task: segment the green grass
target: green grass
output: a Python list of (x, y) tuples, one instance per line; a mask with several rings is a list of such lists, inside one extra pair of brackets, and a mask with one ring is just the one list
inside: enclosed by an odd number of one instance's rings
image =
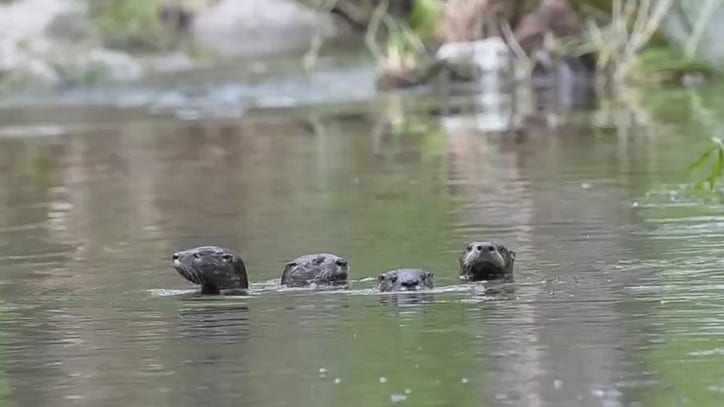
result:
[(704, 189), (706, 186), (711, 192), (715, 190), (716, 185), (721, 177), (724, 169), (724, 144), (720, 138), (716, 137), (712, 137), (712, 146), (701, 154), (699, 157), (689, 168), (690, 174), (704, 169), (707, 176), (703, 180), (698, 181), (696, 185), (698, 189)]

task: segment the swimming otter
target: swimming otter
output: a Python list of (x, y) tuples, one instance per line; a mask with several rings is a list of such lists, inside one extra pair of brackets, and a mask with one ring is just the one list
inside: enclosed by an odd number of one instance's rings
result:
[(432, 289), (434, 285), (433, 280), (433, 274), (420, 269), (395, 269), (378, 276), (379, 288), (380, 292), (397, 291), (415, 291), (425, 289)]
[(245, 294), (244, 290), (248, 288), (248, 280), (244, 263), (242, 258), (234, 254), (230, 250), (214, 246), (204, 246), (174, 253), (172, 257), (174, 267), (178, 273), (192, 283), (201, 285), (201, 294)]
[(346, 285), (349, 269), (347, 260), (337, 255), (326, 253), (320, 253), (301, 256), (287, 263), (286, 263), (281, 280), (281, 284), (290, 287), (302, 287), (312, 285)]
[(502, 279), (506, 281), (513, 281), (513, 269), (516, 253), (501, 244), (494, 242), (471, 242), (463, 251), (460, 255), (459, 260), (459, 276), (461, 280), (468, 281), (478, 281), (482, 280), (489, 281)]

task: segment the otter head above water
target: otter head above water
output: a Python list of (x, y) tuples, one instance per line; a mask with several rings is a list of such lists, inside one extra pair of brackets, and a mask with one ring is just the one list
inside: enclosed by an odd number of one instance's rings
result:
[(286, 263), (281, 280), (281, 284), (290, 287), (302, 287), (312, 285), (346, 285), (349, 272), (349, 268), (347, 260), (337, 255), (326, 253), (320, 253), (301, 256), (287, 263)]
[(470, 281), (479, 281), (483, 280), (488, 281), (502, 279), (508, 281), (513, 281), (513, 269), (516, 253), (501, 244), (494, 242), (482, 242), (479, 241), (468, 244), (459, 257), (459, 276), (461, 280)]
[(173, 265), (177, 272), (189, 281), (196, 284), (201, 285), (201, 293), (208, 294), (233, 293), (233, 290), (243, 290), (248, 288), (248, 280), (245, 265), (242, 258), (234, 254), (230, 250), (214, 246), (205, 246), (177, 252), (172, 255)]
[(378, 276), (379, 288), (380, 292), (397, 291), (416, 291), (426, 289), (431, 289), (434, 287), (433, 278), (433, 274), (420, 269), (395, 269), (387, 272)]

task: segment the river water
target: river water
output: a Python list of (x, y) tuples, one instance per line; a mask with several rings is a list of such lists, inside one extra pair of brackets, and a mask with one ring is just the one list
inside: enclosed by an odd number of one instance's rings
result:
[[(357, 86), (330, 96), (331, 102), (313, 108), (311, 86), (275, 88), (212, 88), (193, 100), (169, 93), (119, 93), (118, 98), (71, 95), (43, 103), (7, 102), (0, 110), (0, 401), (3, 406), (163, 406), (167, 405), (324, 406), (708, 406), (720, 405), (724, 397), (724, 206), (719, 198), (698, 193), (685, 169), (721, 130), (717, 117), (724, 117), (724, 101), (716, 90), (641, 90), (629, 104), (599, 103), (589, 109), (515, 114), (516, 132), (499, 132), (500, 112), (485, 106), (449, 114), (420, 106), (420, 95), (382, 97), (363, 104), (371, 96)], [(205, 243), (229, 247), (244, 256), (253, 286), (248, 298), (198, 298), (171, 266), (170, 253)], [(458, 285), (456, 257), (468, 240), (497, 239), (518, 252), (514, 294), (486, 295), (482, 287)], [(287, 260), (321, 250), (345, 256), (351, 264), (351, 289), (345, 292), (281, 291), (274, 287)], [(376, 294), (373, 277), (394, 267), (422, 267), (434, 272), (437, 290), (422, 299)], [(234, 105), (260, 93), (283, 103)], [(199, 107), (237, 106), (213, 116)], [(290, 108), (288, 101), (301, 100), (307, 107)]]

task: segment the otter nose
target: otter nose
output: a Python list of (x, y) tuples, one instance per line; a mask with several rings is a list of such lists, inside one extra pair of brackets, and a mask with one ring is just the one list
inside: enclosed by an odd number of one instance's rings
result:
[(178, 260), (180, 256), (181, 255), (177, 252), (175, 253), (173, 253), (172, 258), (174, 260)]
[(401, 285), (406, 288), (413, 288), (419, 285), (419, 281), (417, 280), (406, 280), (402, 282), (401, 281)]
[(335, 264), (340, 267), (346, 267), (348, 264), (347, 260), (343, 259), (339, 259), (335, 261)]
[(484, 251), (493, 252), (495, 251), (495, 246), (491, 245), (479, 245), (476, 247), (477, 251), (482, 252)]

